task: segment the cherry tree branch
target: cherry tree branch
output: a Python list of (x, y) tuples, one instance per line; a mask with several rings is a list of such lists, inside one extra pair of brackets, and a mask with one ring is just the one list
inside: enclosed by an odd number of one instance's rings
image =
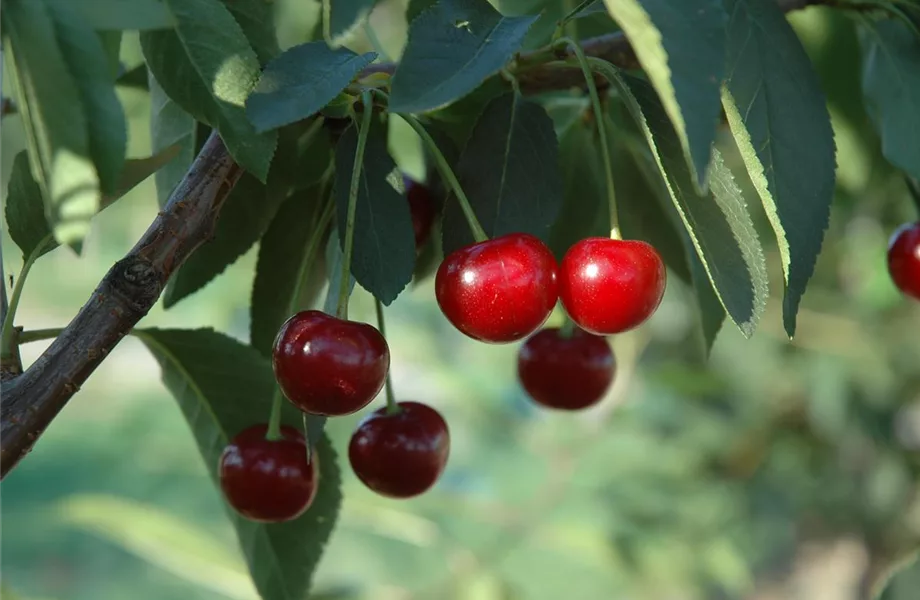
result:
[(199, 245), (212, 235), (223, 202), (242, 173), (242, 169), (232, 160), (218, 134), (212, 133), (195, 161), (167, 204), (131, 251), (111, 268), (78, 314), (49, 347), (22, 375), (3, 383), (0, 410), (0, 477), (4, 477), (31, 448), (37, 439), (78, 389), (115, 346), (150, 309), (158, 299), (169, 277)]
[[(112, 267), (74, 319), (39, 358), (21, 375), (2, 383), (0, 411), (0, 478), (4, 477), (32, 447), (38, 438), (79, 388), (115, 346), (154, 305), (169, 278), (202, 242), (212, 236), (222, 204), (242, 173), (242, 169), (233, 161), (217, 134), (212, 133), (193, 164), (165, 207), (133, 249)], [(518, 76), (522, 90), (528, 94), (585, 85), (581, 70), (544, 64), (550, 60), (565, 59), (566, 55), (555, 55), (545, 49), (517, 56)], [(639, 68), (636, 56), (624, 35), (616, 33), (585, 40), (581, 43), (586, 55), (602, 58), (623, 68)], [(786, 12), (817, 4), (844, 5), (842, 0), (777, 0), (779, 7)], [(364, 74), (395, 71), (394, 63), (373, 65)]]

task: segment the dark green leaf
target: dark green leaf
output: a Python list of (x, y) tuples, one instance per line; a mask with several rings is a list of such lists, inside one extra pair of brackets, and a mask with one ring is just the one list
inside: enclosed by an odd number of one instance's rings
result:
[(920, 41), (906, 25), (895, 20), (872, 22), (865, 20), (860, 30), (860, 37), (863, 49), (863, 91), (869, 113), (881, 139), (883, 154), (891, 163), (915, 178), (920, 179), (920, 98)]
[(165, 206), (173, 190), (186, 174), (195, 157), (195, 142), (196, 122), (193, 117), (186, 112), (169, 98), (151, 74), (149, 81), (151, 108), (151, 140), (153, 152), (159, 152), (169, 147), (178, 146), (177, 156), (157, 172), (155, 177), (159, 207)]
[(109, 74), (111, 79), (117, 79), (122, 69), (122, 65), (120, 61), (123, 32), (118, 30), (107, 30), (105, 31), (97, 31), (96, 33), (102, 45), (105, 54), (109, 69)]
[(297, 311), (313, 305), (325, 283), (323, 255), (325, 234), (314, 234), (322, 203), (320, 186), (316, 186), (290, 197), (280, 208), (263, 238), (260, 244), (250, 310), (250, 344), (266, 356), (270, 356), (273, 342), (282, 323)]
[(163, 2), (158, 0), (51, 0), (52, 4), (65, 5), (78, 11), (83, 19), (95, 30), (134, 30), (167, 29), (175, 27), (175, 21)]
[[(325, 250), (325, 261), (327, 276), (329, 284), (323, 306), (323, 311), (329, 314), (336, 314), (340, 293), (343, 261), (342, 244), (337, 230), (333, 229), (330, 233)], [(349, 278), (348, 292), (349, 297), (354, 289), (355, 279), (353, 275)]]
[[(415, 262), (414, 236), (408, 202), (387, 180), (397, 167), (387, 151), (387, 132), (381, 123), (373, 121), (369, 133), (363, 160), (356, 208), (353, 251), (350, 270), (359, 284), (388, 306), (411, 280)], [(352, 127), (347, 130), (337, 144), (335, 155), (335, 177), (336, 223), (339, 232), (345, 232), (351, 180), (358, 141), (356, 128)]]
[[(546, 240), (558, 215), (562, 201), (563, 183), (559, 168), (558, 145), (552, 121), (541, 106), (511, 94), (506, 94), (490, 102), (480, 117), (458, 162), (457, 175), (485, 232), (491, 237), (516, 232), (529, 233)], [(474, 241), (456, 200), (452, 197), (446, 204), (443, 231), (443, 245), (445, 254)]]
[(90, 155), (96, 168), (103, 194), (114, 192), (124, 163), (127, 143), (127, 131), (124, 112), (115, 91), (114, 82), (110, 74), (109, 60), (98, 36), (69, 5), (53, 4), (51, 13), (58, 42), (68, 68), (76, 83), (87, 119)]
[(41, 246), (42, 251), (36, 257), (46, 252), (58, 244), (52, 241), (51, 232), (45, 216), (41, 192), (31, 173), (28, 156), (25, 151), (21, 151), (15, 157), (12, 171), (8, 185), (8, 193), (6, 201), (6, 220), (10, 235), (22, 252), (24, 260), (35, 252)]
[(725, 58), (725, 26), (727, 19), (720, 0), (605, 0), (609, 12), (626, 34), (639, 61), (661, 99), (662, 103), (676, 130), (681, 147), (689, 164), (693, 181), (699, 189), (705, 189), (712, 148), (720, 115), (719, 88), (723, 78)]
[(692, 283), (699, 311), (701, 331), (704, 347), (704, 352), (708, 356), (725, 319), (726, 312), (713, 288), (705, 268), (695, 251), (692, 241), (687, 235), (685, 239), (688, 259), (692, 276)]
[[(212, 479), (218, 481), (217, 467), (222, 450), (233, 436), (250, 426), (267, 421), (276, 384), (269, 361), (252, 348), (211, 330), (169, 330), (147, 329), (134, 332), (145, 344), (161, 366), (164, 383), (176, 399), (190, 427)], [(340, 476), (336, 454), (325, 436), (316, 447), (320, 470), (318, 492), (315, 501), (303, 516), (284, 524), (261, 524), (244, 519), (228, 507), (228, 515), (235, 528), (255, 586), (264, 600), (298, 600), (307, 596), (313, 574), (334, 526), (341, 502)], [(302, 428), (302, 414), (286, 401), (283, 406), (283, 423)]]
[(504, 17), (485, 0), (441, 0), (410, 24), (407, 44), (399, 65), (393, 77), (389, 108), (394, 112), (414, 113), (427, 111), (444, 105), (471, 92), (489, 76), (501, 69), (519, 47), (530, 25), (536, 20), (536, 16)]
[(571, 246), (583, 238), (598, 236), (608, 236), (610, 231), (603, 166), (598, 147), (597, 129), (576, 119), (565, 127), (559, 139), (559, 159), (563, 182), (563, 201), (549, 237), (549, 245), (560, 262)]
[(778, 241), (785, 276), (784, 323), (787, 335), (794, 336), (798, 307), (814, 268), (828, 222), (835, 184), (835, 145), (825, 98), (809, 59), (783, 13), (773, 0), (725, 0), (725, 8), (731, 15), (728, 31), (728, 78), (723, 89), (723, 102), (731, 129), (751, 179), (760, 196)]
[[(36, 258), (56, 248), (58, 244), (53, 238), (43, 211), (40, 189), (32, 176), (27, 153), (23, 151), (16, 156), (10, 180), (6, 214), (11, 236), (23, 252), (26, 257), (41, 246), (41, 251), (37, 254)], [(111, 205), (165, 164), (177, 154), (178, 147), (174, 146), (166, 149), (157, 155), (141, 159), (131, 159), (126, 161), (115, 190), (112, 194), (103, 198), (100, 211)]]
[(322, 0), (322, 7), (323, 37), (331, 44), (338, 44), (339, 40), (351, 31), (355, 26), (364, 21), (375, 4), (375, 0)]
[(306, 118), (316, 113), (346, 88), (356, 75), (377, 56), (373, 53), (358, 55), (345, 48), (331, 49), (323, 42), (311, 42), (293, 47), (266, 65), (258, 83), (246, 103), (246, 113), (258, 132), (280, 127)]
[(266, 63), (276, 57), (280, 52), (276, 34), (275, 21), (275, 2), (270, 0), (222, 0), (242, 29), (262, 64)]
[(249, 250), (264, 234), (286, 195), (286, 188), (271, 181), (268, 185), (262, 184), (254, 176), (244, 174), (223, 203), (213, 238), (198, 248), (172, 277), (163, 295), (164, 307), (169, 308), (203, 287)]
[(45, 213), (57, 241), (78, 249), (89, 228), (89, 221), (98, 209), (101, 194), (98, 176), (90, 157), (89, 123), (79, 87), (71, 73), (56, 36), (55, 25), (45, 0), (5, 2), (3, 15), (5, 32), (9, 39), (14, 77), (33, 176), (42, 192)]
[(285, 128), (279, 132), (279, 150), (272, 166), (293, 190), (303, 190), (317, 182), (332, 167), (333, 151), (329, 133), (321, 120), (311, 124), (309, 128), (303, 133), (293, 128)]
[(142, 32), (141, 43), (149, 70), (170, 98), (195, 118), (217, 129), (233, 158), (261, 181), (265, 181), (277, 141), (276, 132), (258, 134), (246, 117), (244, 105), (246, 98), (255, 85), (260, 73), (259, 61), (238, 23), (219, 0), (164, 0), (177, 21), (176, 30)]
[(718, 151), (714, 150), (711, 168), (711, 195), (699, 195), (694, 187), (690, 171), (682, 156), (679, 139), (663, 107), (651, 87), (641, 80), (606, 70), (604, 74), (615, 84), (647, 140), (669, 192), (717, 294), (726, 311), (746, 337), (752, 334), (765, 306), (767, 295), (767, 275), (762, 249), (747, 208), (731, 173), (724, 164)]
[(407, 22), (411, 24), (420, 14), (428, 9), (435, 4), (436, 0), (410, 0), (407, 6), (406, 15)]

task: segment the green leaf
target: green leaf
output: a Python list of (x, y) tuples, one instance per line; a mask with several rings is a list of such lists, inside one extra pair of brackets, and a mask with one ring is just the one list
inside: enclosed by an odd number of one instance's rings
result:
[(24, 260), (35, 252), (41, 246), (43, 251), (36, 256), (46, 253), (58, 244), (52, 244), (51, 231), (45, 216), (41, 191), (31, 173), (28, 155), (24, 150), (15, 156), (9, 182), (5, 211), (6, 220), (10, 235), (22, 252)]
[[(244, 429), (267, 420), (276, 386), (270, 362), (254, 349), (212, 330), (171, 330), (144, 329), (133, 331), (145, 344), (161, 366), (164, 383), (176, 399), (191, 429), (212, 479), (218, 481), (217, 467), (222, 450), (232, 437)], [(335, 523), (341, 501), (340, 478), (336, 455), (328, 439), (324, 437), (317, 446), (320, 473), (318, 493), (312, 506), (298, 519), (282, 524), (262, 524), (246, 520), (228, 508), (228, 515), (235, 528), (255, 586), (264, 600), (293, 600), (307, 597), (312, 577)], [(283, 423), (302, 428), (302, 414), (286, 401), (283, 405)]]
[(714, 149), (711, 170), (710, 194), (700, 195), (694, 187), (690, 170), (682, 157), (679, 138), (653, 89), (644, 81), (617, 73), (612, 67), (602, 72), (616, 87), (646, 139), (665, 182), (669, 193), (718, 296), (726, 311), (745, 336), (751, 336), (765, 307), (768, 292), (766, 267), (762, 249), (747, 208), (731, 173), (725, 165), (718, 151)]
[(107, 30), (105, 31), (97, 31), (96, 33), (102, 45), (108, 65), (108, 71), (111, 78), (115, 79), (116, 85), (120, 85), (117, 80), (122, 69), (120, 60), (123, 32), (118, 30)]
[(358, 25), (366, 19), (375, 4), (375, 0), (322, 0), (322, 13), (323, 35), (326, 41), (333, 45), (338, 45), (339, 41), (349, 33)]
[(324, 285), (322, 252), (324, 248), (324, 235), (313, 235), (322, 205), (320, 186), (315, 186), (289, 198), (280, 208), (261, 241), (255, 273), (250, 310), (250, 344), (266, 356), (270, 356), (275, 337), (284, 321), (297, 311), (313, 305)]
[(218, 130), (229, 152), (238, 163), (262, 181), (266, 180), (270, 164), (277, 142), (276, 132), (257, 133), (245, 115), (245, 100), (257, 82), (260, 71), (259, 61), (237, 21), (219, 0), (164, 0), (178, 23), (175, 30), (144, 32), (139, 36), (148, 68), (170, 98), (195, 118)]
[(684, 231), (686, 254), (692, 276), (692, 285), (695, 296), (700, 317), (700, 330), (703, 342), (705, 355), (708, 356), (725, 319), (726, 314), (725, 310), (713, 288), (705, 267), (696, 252), (691, 239)]
[(196, 120), (169, 98), (151, 74), (149, 80), (151, 111), (151, 121), (150, 125), (152, 148), (156, 153), (173, 146), (178, 147), (176, 157), (156, 173), (157, 198), (160, 208), (165, 206), (173, 190), (186, 174), (195, 157), (195, 144)]
[(51, 0), (52, 4), (67, 6), (77, 10), (81, 16), (94, 30), (139, 30), (168, 29), (175, 26), (175, 20), (167, 9), (165, 4), (159, 0), (83, 0), (75, 2), (74, 0)]
[(148, 80), (149, 74), (145, 63), (141, 63), (135, 67), (118, 75), (115, 82), (116, 86), (142, 90), (150, 90), (150, 85)]
[[(529, 233), (546, 240), (562, 205), (563, 183), (559, 167), (558, 145), (553, 123), (542, 106), (508, 93), (491, 101), (478, 120), (458, 162), (457, 173), (460, 183), (485, 231), (490, 237), (516, 232)], [(456, 199), (449, 199), (446, 205), (442, 238), (445, 254), (474, 241)]]
[[(43, 210), (40, 188), (32, 176), (27, 153), (23, 150), (15, 158), (10, 180), (6, 214), (11, 235), (26, 257), (41, 246), (41, 250), (35, 258), (39, 257), (58, 247), (58, 243), (54, 240)], [(118, 183), (112, 194), (103, 197), (100, 212), (114, 203), (173, 158), (178, 152), (178, 146), (172, 146), (153, 156), (140, 159), (130, 159), (126, 161)]]
[(99, 180), (90, 156), (89, 124), (80, 89), (70, 71), (56, 36), (55, 25), (45, 0), (19, 1), (4, 3), (4, 29), (8, 39), (7, 51), (11, 58), (20, 111), (26, 134), (26, 144), (34, 177), (42, 192), (46, 216), (56, 239), (78, 250), (89, 228), (89, 221), (98, 209), (100, 197)]
[(891, 163), (915, 178), (920, 179), (920, 96), (920, 41), (906, 25), (895, 20), (876, 22), (864, 20), (860, 29), (860, 37), (863, 53), (862, 87), (868, 111), (882, 142), (882, 152)]
[(608, 11), (625, 33), (639, 61), (659, 96), (676, 130), (681, 148), (691, 169), (692, 180), (699, 190), (705, 190), (713, 143), (720, 114), (719, 89), (723, 77), (725, 58), (725, 24), (727, 19), (720, 0), (605, 0)]
[(778, 242), (785, 276), (784, 325), (788, 336), (794, 336), (798, 307), (814, 268), (828, 223), (835, 185), (835, 145), (825, 98), (811, 63), (785, 16), (773, 0), (725, 0), (725, 8), (731, 15), (728, 31), (728, 73), (722, 96), (729, 124), (751, 179), (762, 201)]
[(293, 47), (266, 65), (258, 83), (246, 103), (247, 115), (257, 131), (264, 131), (280, 127), (307, 118), (320, 110), (346, 88), (356, 75), (377, 56), (373, 53), (359, 55), (345, 48), (331, 49), (323, 42), (311, 42)]
[(406, 11), (406, 21), (411, 24), (420, 14), (427, 10), (436, 3), (436, 0), (409, 0)]
[(117, 183), (124, 163), (127, 144), (127, 131), (124, 112), (115, 91), (114, 82), (110, 74), (109, 61), (99, 37), (70, 5), (52, 4), (51, 14), (57, 38), (65, 61), (77, 87), (87, 119), (90, 155), (96, 168), (103, 193), (112, 193)]
[(171, 278), (163, 296), (164, 307), (168, 308), (202, 288), (248, 251), (264, 234), (286, 196), (286, 188), (271, 181), (268, 185), (263, 184), (252, 175), (244, 174), (224, 201), (213, 237), (194, 252)]
[(221, 0), (225, 5), (242, 29), (262, 64), (266, 63), (276, 57), (280, 52), (275, 25), (275, 2), (263, 0)]
[[(359, 284), (386, 305), (390, 304), (411, 280), (415, 262), (415, 249), (413, 228), (408, 201), (388, 182), (388, 178), (397, 168), (387, 150), (387, 132), (383, 125), (375, 120), (370, 129), (364, 155), (356, 208), (353, 251), (350, 270)], [(335, 180), (336, 220), (338, 231), (345, 232), (351, 179), (354, 166), (358, 137), (356, 128), (351, 127), (341, 137), (335, 149)]]
[(566, 126), (559, 138), (559, 153), (560, 169), (563, 180), (563, 201), (548, 239), (548, 244), (560, 262), (571, 246), (584, 238), (610, 235), (609, 218), (606, 201), (605, 178), (598, 148), (597, 129), (577, 119)]
[(410, 25), (407, 44), (398, 67), (393, 76), (389, 107), (393, 112), (414, 113), (426, 111), (440, 107), (471, 92), (489, 76), (500, 70), (519, 48), (527, 31), (538, 16), (504, 17), (485, 0), (440, 0), (430, 9), (419, 15)]

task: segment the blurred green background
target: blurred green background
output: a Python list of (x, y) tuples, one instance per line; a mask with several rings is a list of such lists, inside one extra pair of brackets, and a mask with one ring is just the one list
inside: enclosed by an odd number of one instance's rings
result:
[[(791, 17), (822, 76), (832, 112), (838, 148), (838, 192), (822, 257), (800, 314), (799, 334), (791, 343), (782, 332), (780, 309), (782, 282), (777, 251), (769, 244), (773, 297), (754, 340), (745, 340), (731, 325), (723, 328), (707, 365), (699, 355), (692, 295), (673, 277), (662, 308), (645, 327), (612, 340), (619, 363), (618, 381), (599, 408), (573, 416), (534, 409), (515, 381), (516, 346), (485, 346), (451, 329), (436, 307), (430, 279), (403, 294), (387, 312), (395, 389), (399, 398), (429, 402), (443, 412), (452, 428), (452, 454), (446, 475), (430, 493), (411, 501), (387, 501), (365, 490), (346, 466), (342, 515), (315, 578), (314, 598), (499, 600), (504, 599), (844, 599), (868, 597), (866, 586), (920, 545), (920, 304), (901, 298), (886, 275), (885, 252), (889, 233), (901, 222), (915, 219), (903, 180), (884, 163), (860, 102), (857, 40), (851, 22), (827, 9), (809, 9)], [(2, 484), (2, 597), (73, 600), (254, 599), (219, 493), (212, 487), (183, 418), (161, 382), (157, 365), (139, 342), (129, 338), (98, 369), (29, 456)], [(152, 179), (96, 219), (81, 258), (59, 248), (37, 264), (26, 287), (18, 322), (28, 329), (62, 326), (72, 317), (113, 262), (127, 252), (157, 213)], [(144, 326), (212, 327), (246, 340), (254, 250), (202, 291), (168, 312), (157, 306)], [(396, 57), (405, 35), (404, 3), (384, 0), (371, 17), (380, 44)], [(120, 90), (130, 121), (130, 157), (149, 155), (148, 98), (140, 91)], [(283, 44), (300, 42), (315, 23), (317, 4), (288, 0), (278, 4)], [(3, 119), (2, 178), (4, 194), (14, 156), (23, 146), (21, 123), (15, 115)], [(406, 171), (422, 173), (417, 142), (397, 127), (392, 136), (394, 153)], [(916, 600), (920, 595), (920, 567), (903, 570), (885, 592), (888, 599)], [(338, 449), (343, 451), (358, 416), (333, 420), (328, 427)], [(19, 272), (19, 253), (4, 231), (3, 252), (7, 274)], [(351, 317), (373, 322), (372, 300), (358, 291)], [(124, 62), (139, 61), (136, 37), (125, 36)], [(501, 2), (504, 12), (525, 12), (533, 2)], [(32, 362), (47, 343), (24, 346), (23, 360)], [(349, 43), (358, 50), (371, 48), (360, 30)], [(757, 215), (765, 243), (772, 234), (762, 214)]]

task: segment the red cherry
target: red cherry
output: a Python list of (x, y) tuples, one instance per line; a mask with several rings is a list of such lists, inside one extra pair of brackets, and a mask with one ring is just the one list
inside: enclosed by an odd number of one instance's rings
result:
[(623, 332), (638, 326), (653, 314), (661, 302), (666, 285), (666, 269), (660, 256), (652, 246), (642, 241), (601, 238), (587, 238), (573, 245), (564, 256), (560, 270), (560, 297), (567, 312), (576, 324), (590, 333), (605, 335)]
[(920, 222), (910, 224), (906, 224), (897, 229), (891, 237), (888, 252), (888, 267), (891, 277), (895, 284), (903, 293), (916, 299), (920, 299)]
[(489, 343), (505, 343), (521, 339), (537, 330), (548, 318), (558, 298), (557, 285), (557, 263), (549, 248), (534, 235), (514, 233), (464, 247), (448, 255), (437, 270), (435, 286), (436, 298), (443, 313), (454, 326), (469, 337)]
[(436, 213), (434, 201), (431, 196), (431, 191), (423, 184), (404, 177), (404, 181), (407, 198), (409, 203), (415, 239), (416, 248), (421, 248), (429, 238)]
[(559, 328), (546, 328), (530, 338), (522, 345), (518, 358), (518, 374), (523, 387), (535, 402), (550, 408), (569, 410), (584, 409), (598, 402), (612, 383), (615, 371), (615, 361), (611, 348), (604, 338), (576, 329), (569, 338), (561, 334)]
[(285, 396), (302, 411), (318, 415), (337, 416), (353, 413), (369, 404), (383, 387), (390, 364), (389, 347), (379, 331), (370, 325), (336, 318), (319, 311), (304, 311), (294, 315), (283, 324), (275, 340), (272, 359), (275, 376)]
[(408, 498), (425, 492), (434, 484), (444, 469), (449, 456), (450, 440), (447, 424), (438, 411), (424, 404), (413, 402), (401, 402), (397, 413), (389, 414), (386, 408), (379, 409), (362, 420), (352, 437), (349, 446), (349, 459), (356, 476), (370, 489), (382, 495), (393, 498)]
[(292, 427), (281, 426), (282, 440), (266, 440), (267, 424), (260, 424), (249, 428), (236, 435), (228, 446), (224, 449), (219, 462), (219, 478), (221, 487), (228, 502), (235, 510), (248, 519), (261, 522), (281, 522), (291, 520), (303, 514), (312, 503), (316, 495), (319, 477), (317, 455), (313, 454), (312, 460), (307, 461), (307, 448), (302, 434)]

